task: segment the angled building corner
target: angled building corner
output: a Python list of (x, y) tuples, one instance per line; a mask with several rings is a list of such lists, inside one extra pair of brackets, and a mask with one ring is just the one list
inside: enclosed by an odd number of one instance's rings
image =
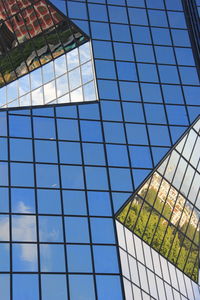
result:
[(0, 77), (1, 95), (0, 106), (1, 108), (48, 105), (89, 101), (94, 101), (98, 100), (94, 68), (92, 51), (89, 37), (84, 33), (74, 24), (50, 2), (45, 0), (35, 1), (16, 1), (0, 1), (0, 17), (1, 21), (0, 34)]
[[(127, 294), (127, 299), (131, 299), (130, 294), (131, 282), (135, 282), (134, 270), (133, 266), (145, 269), (142, 265), (149, 255), (155, 257), (159, 254), (165, 280), (168, 282), (169, 274), (173, 274), (174, 266), (180, 270), (177, 270), (179, 275), (184, 277), (188, 283), (190, 278), (196, 283), (192, 283), (196, 289), (199, 282), (199, 253), (200, 221), (199, 208), (200, 210), (200, 192), (199, 185), (200, 175), (199, 171), (200, 165), (200, 157), (199, 153), (200, 145), (200, 118), (199, 116), (180, 140), (176, 144), (165, 157), (159, 165), (140, 186), (124, 206), (116, 215), (122, 267)], [(159, 271), (147, 262), (147, 264), (150, 280), (152, 281), (154, 276), (159, 278)], [(142, 246), (143, 244), (144, 254), (136, 254)], [(172, 286), (175, 288), (176, 283), (172, 281)], [(154, 289), (154, 298), (157, 293)], [(143, 285), (147, 284), (144, 279)], [(189, 297), (194, 296), (190, 293)], [(184, 272), (182, 276), (180, 271)], [(130, 269), (127, 268), (129, 263)]]

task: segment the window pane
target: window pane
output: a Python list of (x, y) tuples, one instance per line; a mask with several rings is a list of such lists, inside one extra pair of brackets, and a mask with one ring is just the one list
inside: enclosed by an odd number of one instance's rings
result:
[(65, 227), (66, 237), (66, 241), (72, 243), (89, 243), (89, 236), (88, 219), (83, 217), (66, 217), (65, 220)]
[(39, 290), (38, 277), (37, 275), (23, 274), (17, 274), (13, 275), (13, 300), (24, 299), (35, 300), (39, 300)]
[(41, 275), (42, 295), (42, 299), (45, 300), (56, 300), (54, 299), (61, 300), (66, 300), (68, 299), (67, 295), (66, 276), (64, 275), (53, 275), (47, 274), (49, 275)]
[(83, 299), (94, 300), (96, 299), (94, 289), (93, 275), (69, 275), (70, 293), (70, 300), (76, 300), (78, 299), (80, 295), (80, 291), (83, 298)]

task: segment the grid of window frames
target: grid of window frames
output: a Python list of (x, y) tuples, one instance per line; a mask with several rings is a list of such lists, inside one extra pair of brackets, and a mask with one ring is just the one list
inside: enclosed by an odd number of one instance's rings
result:
[[(19, 111), (1, 112), (0, 117), (1, 128), (0, 135), (0, 173), (4, 175), (0, 177), (0, 229), (0, 277), (1, 299), (8, 300), (29, 299), (33, 300), (44, 299), (66, 299), (77, 300), (80, 294), (86, 299), (105, 299), (105, 294), (111, 299), (123, 299), (120, 281), (120, 271), (112, 205), (108, 185), (108, 179), (105, 166), (103, 144), (87, 142), (83, 134), (94, 134), (92, 130), (88, 132), (87, 121), (74, 119), (76, 114), (88, 113), (85, 105), (79, 107), (74, 106), (40, 109), (32, 110), (32, 116), (27, 110)], [(95, 161), (95, 157), (103, 160), (101, 164)]]
[(70, 21), (57, 11), (54, 7), (44, 0), (36, 0), (32, 1), (26, 0), (10, 0), (6, 1), (2, 0), (0, 3), (0, 17), (1, 21), (0, 28), (1, 35), (0, 42), (0, 87), (45, 64), (53, 59), (74, 48), (88, 40), (87, 36), (83, 35)]
[(125, 292), (125, 299), (130, 300), (136, 299), (139, 300), (148, 299), (155, 300), (159, 299), (170, 300), (196, 300), (200, 298), (200, 293), (198, 285), (162, 256), (158, 254), (155, 250), (139, 238), (128, 229), (118, 222), (116, 222), (117, 229), (119, 240), (120, 252)]
[[(144, 178), (150, 168), (156, 164), (199, 113), (198, 95), (200, 90), (190, 42), (183, 11), (181, 1), (154, 2), (150, 1), (120, 1), (117, 5), (115, 1), (102, 1), (94, 1), (66, 1), (68, 15), (79, 25), (92, 35), (94, 52), (100, 97), (102, 102), (102, 116), (105, 121), (105, 127), (112, 130), (112, 138), (106, 136), (107, 141), (121, 144), (126, 143), (133, 147), (126, 148), (116, 164), (125, 166), (130, 163), (133, 168), (138, 168), (133, 175), (136, 187)], [(58, 6), (65, 8), (65, 4), (59, 1)], [(145, 159), (140, 158), (145, 156)]]
[(142, 186), (137, 193), (133, 195), (128, 203), (120, 212), (117, 218), (125, 226), (144, 240), (148, 244), (155, 249), (186, 274), (190, 278), (198, 283), (199, 265), (200, 205), (200, 196), (198, 183), (200, 179), (200, 158), (199, 153), (200, 137), (199, 133), (200, 125), (200, 119), (184, 138), (167, 157), (159, 167)]
[(90, 42), (86, 42), (86, 43), (67, 53), (24, 76), (6, 85), (0, 89), (0, 107), (3, 108), (30, 106), (36, 106), (54, 104), (69, 103), (89, 101), (94, 101), (98, 99), (96, 85), (94, 67), (92, 55), (92, 51)]
[[(80, 291), (88, 299), (113, 300), (124, 299), (125, 295), (120, 276), (121, 272), (114, 215), (134, 190), (146, 177), (199, 113), (199, 105), (198, 97), (200, 89), (181, 2), (177, 0), (157, 1), (119, 0), (113, 0), (67, 1), (51, 0), (63, 12), (68, 14), (78, 26), (92, 38), (100, 98), (100, 103), (87, 105), (54, 107), (26, 110), (12, 110), (0, 113), (0, 130), (2, 159), (0, 164), (1, 172), (6, 175), (1, 178), (0, 184), (7, 208), (3, 208), (1, 215), (8, 218), (2, 221), (6, 233), (1, 242), (8, 251), (3, 261), (6, 265), (0, 276), (1, 296), (3, 300), (12, 299), (50, 300), (66, 298), (76, 300)], [(24, 193), (32, 191), (35, 198), (18, 196), (16, 190), (20, 195), (20, 189)], [(27, 233), (20, 237), (20, 227), (26, 224)], [(82, 249), (70, 251), (69, 246), (88, 246)], [(84, 257), (85, 264), (80, 263), (80, 257)], [(33, 199), (32, 204), (26, 203), (27, 199)], [(143, 299), (151, 297), (145, 292)], [(20, 217), (29, 217), (24, 220), (20, 223)], [(53, 204), (44, 204), (47, 199)], [(13, 203), (19, 203), (16, 209)], [(50, 228), (46, 225), (50, 219)], [(13, 151), (12, 142), (16, 145)], [(73, 225), (68, 226), (68, 220)]]

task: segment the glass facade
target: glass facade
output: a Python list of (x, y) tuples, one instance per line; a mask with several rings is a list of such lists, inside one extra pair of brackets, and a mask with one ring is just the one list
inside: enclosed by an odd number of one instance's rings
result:
[(189, 277), (198, 283), (199, 263), (199, 252), (200, 218), (199, 213), (200, 203), (200, 199), (198, 183), (200, 178), (199, 169), (199, 148), (200, 138), (199, 134), (200, 120), (198, 121), (185, 137), (177, 145), (139, 190), (138, 192), (133, 195), (127, 205), (122, 209), (117, 218), (121, 222), (134, 233), (140, 237), (148, 244), (155, 249), (181, 270)]
[[(0, 90), (0, 185), (0, 299), (5, 300), (108, 300), (172, 300), (198, 300), (200, 296), (198, 281), (199, 225), (193, 230), (193, 221), (199, 223), (199, 200), (195, 200), (199, 191), (199, 157), (198, 150), (199, 128), (193, 124), (200, 111), (200, 87), (198, 74), (197, 53), (193, 46), (191, 32), (183, 1), (179, 0), (73, 0), (32, 1), (22, 0), (0, 0), (0, 8), (5, 8), (6, 16), (2, 15), (0, 33), (8, 38), (1, 42), (0, 70), (2, 75), (2, 86)], [(59, 57), (53, 57), (51, 44), (46, 48), (51, 50), (51, 57), (44, 66), (41, 60), (37, 60), (37, 70), (28, 69), (20, 78), (12, 61), (13, 52), (22, 55), (21, 49), (26, 50), (25, 45), (33, 45), (38, 36), (47, 42), (46, 35), (59, 30), (52, 16), (53, 28), (31, 36), (31, 31), (26, 31), (26, 41), (20, 41), (17, 34), (7, 26), (15, 15), (14, 23), (25, 20), (27, 6), (37, 14), (36, 4), (46, 5), (51, 15), (54, 9), (71, 28), (75, 28), (86, 40), (67, 50), (62, 49)], [(143, 213), (148, 205), (148, 217), (158, 215), (166, 228), (172, 228), (180, 238), (179, 255), (173, 256), (163, 253), (161, 243), (157, 247), (144, 238), (145, 227), (141, 235), (119, 219), (120, 213), (137, 194)], [(145, 185), (151, 184), (156, 177), (157, 183), (156, 196), (153, 200), (140, 193)], [(184, 142), (190, 139), (190, 134), (195, 134), (195, 143), (189, 142), (189, 152), (176, 143), (187, 130)], [(162, 182), (175, 194), (175, 200), (161, 200)], [(173, 178), (161, 167), (169, 164), (175, 154), (170, 171), (174, 170)], [(181, 250), (188, 256), (183, 267), (179, 261)], [(173, 213), (179, 203), (183, 204), (177, 221)], [(186, 212), (191, 220), (181, 227)], [(8, 10), (13, 4), (16, 8), (14, 15)], [(92, 103), (71, 104), (71, 102), (95, 101)], [(172, 240), (166, 251), (174, 250)], [(6, 72), (13, 72), (15, 77), (5, 76)], [(22, 62), (27, 66), (27, 57), (23, 55)], [(169, 204), (174, 207), (170, 210), (164, 209)], [(97, 101), (96, 81), (100, 101)], [(34, 107), (45, 104), (51, 104), (45, 107)], [(189, 251), (185, 246), (187, 242), (190, 247)], [(136, 217), (139, 221), (141, 210)], [(8, 61), (10, 68), (5, 67)]]

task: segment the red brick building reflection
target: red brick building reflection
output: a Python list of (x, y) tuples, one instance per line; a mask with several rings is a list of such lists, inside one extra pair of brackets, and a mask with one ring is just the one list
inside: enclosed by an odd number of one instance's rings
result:
[[(15, 37), (20, 43), (37, 35), (43, 31), (41, 30), (46, 30), (64, 20), (64, 18), (51, 6), (47, 4), (45, 0), (0, 0), (0, 17), (2, 25), (3, 26), (4, 21), (8, 31), (10, 31), (10, 33), (14, 33)], [(6, 30), (2, 30), (3, 32)]]

